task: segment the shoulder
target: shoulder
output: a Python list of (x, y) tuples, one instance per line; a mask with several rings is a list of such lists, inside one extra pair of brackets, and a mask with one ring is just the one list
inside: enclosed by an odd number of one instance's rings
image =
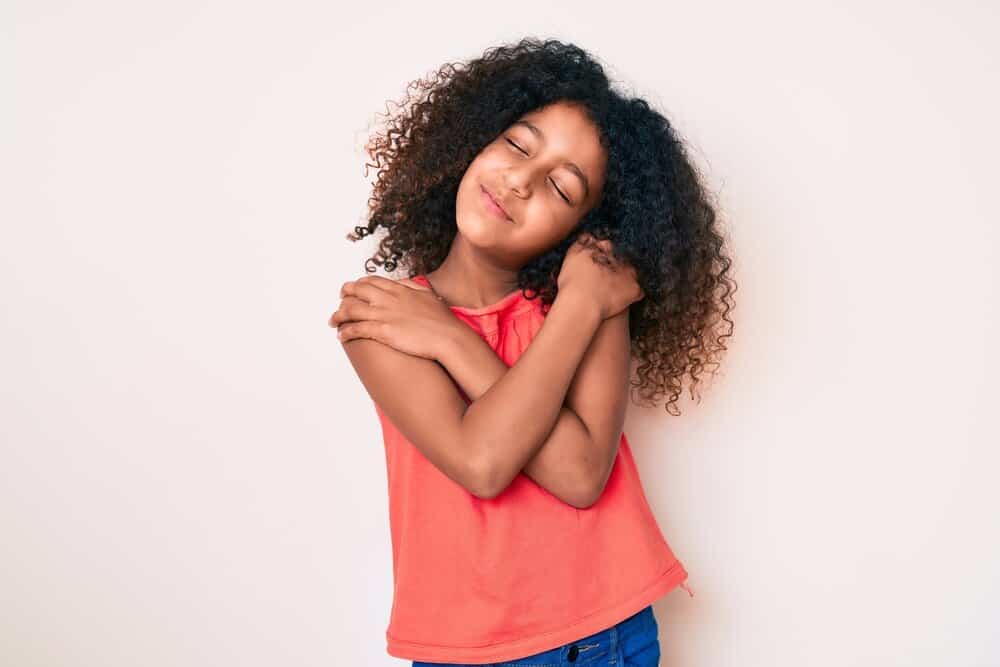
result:
[(424, 289), (428, 289), (425, 283), (420, 282), (416, 279), (401, 277), (403, 278), (398, 278), (390, 276), (380, 276), (367, 273), (354, 279), (355, 282), (365, 280), (366, 278), (378, 283), (378, 282), (387, 281), (413, 288)]
[[(403, 352), (391, 346), (370, 338), (356, 338), (340, 342), (347, 357), (373, 400), (383, 406), (420, 405), (433, 396), (440, 396), (445, 390), (454, 388), (453, 380), (437, 361)], [(416, 289), (427, 289), (424, 285), (410, 278), (384, 278)]]
[(366, 272), (353, 279), (355, 282), (366, 279), (370, 279), (378, 281), (389, 281), (410, 286), (423, 287), (424, 283), (419, 282), (416, 277), (412, 278), (385, 276)]
[(413, 290), (417, 290), (428, 291), (430, 288), (427, 283), (423, 283), (411, 278), (398, 278), (390, 276), (384, 276), (371, 273), (366, 273), (345, 283), (358, 285), (365, 284), (388, 291), (394, 291), (398, 293), (398, 289), (397, 285), (406, 287)]

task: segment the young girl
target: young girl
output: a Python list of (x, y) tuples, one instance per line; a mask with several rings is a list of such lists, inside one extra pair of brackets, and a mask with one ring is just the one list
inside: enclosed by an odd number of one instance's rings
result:
[[(615, 92), (598, 61), (578, 47), (552, 40), (528, 39), (488, 50), (480, 59), (442, 67), (435, 77), (409, 86), (424, 95), (407, 101), (367, 148), (379, 170), (366, 227), (355, 227), (354, 241), (381, 228), (386, 232), (368, 264), (409, 267), (409, 280), (367, 276), (342, 285), (340, 305), (329, 321), (373, 402), (382, 427), (387, 464), (394, 586), (386, 652), (419, 665), (657, 665), (660, 653), (653, 601), (686, 582), (687, 573), (663, 537), (647, 502), (623, 427), (630, 385), (649, 403), (675, 404), (685, 375), (696, 385), (699, 373), (724, 346), (713, 326), (727, 316), (734, 287), (713, 208), (670, 123), (644, 101)], [(638, 382), (630, 382), (631, 358), (638, 358)]]

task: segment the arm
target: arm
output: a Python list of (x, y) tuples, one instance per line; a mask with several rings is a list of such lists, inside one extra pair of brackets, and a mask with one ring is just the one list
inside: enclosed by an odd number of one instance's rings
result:
[(462, 423), (467, 406), (451, 379), (438, 363), (429, 359), (408, 354), (371, 338), (354, 338), (340, 343), (371, 398), (399, 431), (442, 473), (474, 495), (486, 497), (480, 485), (481, 475), (472, 442), (463, 434)]
[(603, 319), (600, 308), (590, 294), (575, 290), (566, 290), (559, 293), (540, 329), (516, 362), (493, 384), (471, 403), (467, 416), (487, 423), (488, 438), (482, 442), (489, 478), (487, 485), (496, 495), (506, 488), (543, 446), (556, 426), (574, 376)]
[[(373, 340), (360, 337), (341, 343), (370, 395), (406, 437), (441, 471), (479, 497), (492, 497), (501, 492), (538, 451), (553, 428), (574, 375), (601, 321), (601, 312), (589, 295), (569, 290), (561, 292), (550, 309), (540, 331), (512, 368), (467, 407), (448, 375), (435, 361), (414, 357)], [(406, 378), (406, 394), (399, 389), (399, 378)]]
[[(590, 506), (600, 497), (613, 466), (625, 417), (630, 356), (628, 309), (601, 323), (577, 370), (555, 425), (543, 445), (528, 462), (522, 472), (561, 500), (579, 508)], [(471, 328), (463, 325), (456, 328), (439, 361), (471, 400), (477, 400), (510, 369)]]

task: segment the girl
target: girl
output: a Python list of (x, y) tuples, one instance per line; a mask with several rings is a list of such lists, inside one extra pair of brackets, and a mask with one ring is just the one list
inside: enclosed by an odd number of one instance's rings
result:
[[(668, 394), (665, 406), (673, 415), (684, 375), (693, 381), (725, 346), (713, 326), (727, 317), (734, 287), (713, 208), (670, 123), (644, 101), (615, 92), (599, 62), (577, 46), (552, 40), (528, 39), (487, 50), (480, 59), (440, 68), (436, 76), (409, 86), (423, 95), (408, 99), (367, 147), (378, 171), (366, 227), (357, 226), (351, 240), (386, 230), (366, 268), (408, 266), (409, 280), (367, 276), (342, 285), (340, 305), (329, 321), (372, 400), (381, 424), (386, 454), (393, 553), (394, 598), (386, 635), (388, 654), (422, 665), (657, 665), (660, 653), (653, 601), (685, 582), (687, 573), (664, 539), (650, 510), (622, 427), (630, 385), (650, 404)], [(629, 381), (632, 356), (638, 358), (638, 382)]]

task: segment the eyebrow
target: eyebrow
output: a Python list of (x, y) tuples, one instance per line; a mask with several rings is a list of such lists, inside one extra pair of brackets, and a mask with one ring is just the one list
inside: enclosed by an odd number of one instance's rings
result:
[[(589, 197), (590, 192), (589, 181), (585, 173), (581, 170), (579, 166), (572, 162), (567, 162), (566, 166), (571, 171), (581, 180), (584, 187), (585, 195), (585, 199)], [(535, 136), (544, 141), (544, 136), (540, 129), (528, 121), (523, 119), (519, 119), (512, 124), (517, 125), (522, 125), (528, 128)]]

